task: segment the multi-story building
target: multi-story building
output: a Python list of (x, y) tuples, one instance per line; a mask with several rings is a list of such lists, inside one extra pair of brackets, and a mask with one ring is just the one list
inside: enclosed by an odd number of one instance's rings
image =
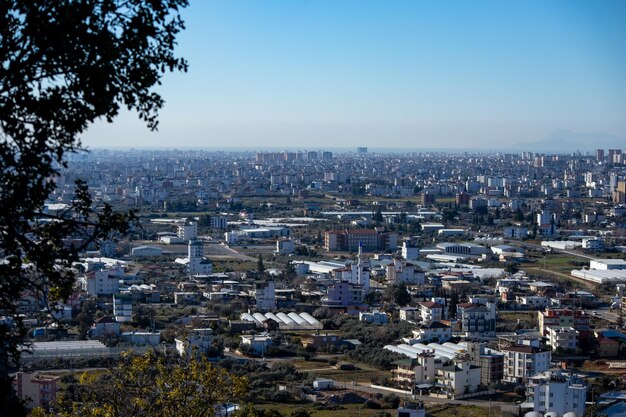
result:
[(505, 238), (516, 239), (524, 239), (528, 237), (528, 229), (525, 227), (518, 227), (510, 226), (512, 227), (508, 227), (504, 228), (503, 233)]
[(209, 222), (210, 220), (210, 227), (213, 229), (222, 230), (226, 229), (228, 225), (228, 221), (226, 216), (211, 216)]
[(415, 307), (403, 307), (399, 309), (399, 316), (400, 320), (407, 321), (412, 321), (416, 319), (416, 317), (419, 317), (420, 313), (420, 309)]
[(191, 222), (179, 225), (177, 231), (177, 237), (181, 238), (184, 242), (190, 241), (197, 238), (198, 226), (196, 222)]
[(563, 350), (572, 351), (576, 350), (578, 343), (578, 338), (579, 332), (572, 327), (547, 327), (548, 337), (548, 344), (553, 351), (559, 350)]
[(425, 281), (425, 273), (422, 271), (412, 263), (398, 259), (395, 259), (392, 264), (387, 265), (387, 272), (386, 276), (389, 283), (398, 283), (405, 282), (403, 283), (423, 285)]
[(536, 346), (526, 345), (513, 345), (500, 349), (504, 355), (504, 375), (503, 380), (514, 383), (520, 383), (525, 381), (532, 376), (545, 371), (549, 369), (551, 358), (551, 352)]
[(538, 312), (538, 323), (540, 333), (544, 336), (548, 336), (548, 327), (560, 328), (561, 327), (572, 327), (579, 332), (589, 330), (590, 317), (586, 314), (584, 310), (563, 308), (556, 308), (548, 307), (543, 311)]
[(194, 275), (208, 275), (212, 274), (213, 269), (213, 265), (211, 261), (204, 257), (204, 246), (201, 241), (196, 239), (189, 240), (188, 249), (188, 268), (189, 274)]
[(124, 323), (132, 321), (133, 317), (133, 312), (134, 298), (129, 294), (115, 294), (113, 297), (113, 313), (116, 323)]
[(418, 340), (422, 343), (427, 342), (433, 342), (442, 343), (446, 342), (450, 339), (452, 335), (452, 331), (451, 327), (447, 325), (440, 321), (435, 320), (428, 323), (420, 326), (412, 331), (413, 337)]
[(554, 413), (557, 415), (562, 416), (572, 411), (577, 416), (585, 416), (586, 404), (587, 387), (584, 381), (580, 378), (574, 375), (566, 375), (559, 371), (548, 371), (529, 378), (526, 389), (526, 402), (522, 404), (522, 408), (531, 409), (536, 412), (543, 413)]
[(375, 228), (373, 229), (349, 229), (329, 231), (325, 232), (325, 249), (328, 251), (357, 251), (361, 246), (364, 251), (384, 250), (397, 250), (397, 232), (387, 232), (382, 228)]
[(392, 370), (393, 378), (395, 381), (406, 384), (412, 387), (422, 384), (433, 384), (435, 381), (436, 372), (435, 355), (428, 352), (422, 352), (413, 359), (405, 359), (394, 362), (396, 369)]
[(290, 254), (294, 252), (295, 248), (294, 242), (291, 239), (287, 238), (281, 238), (283, 239), (278, 239), (276, 242), (276, 250), (273, 252), (278, 255), (286, 255)]
[(378, 310), (374, 310), (370, 312), (359, 312), (359, 320), (365, 322), (375, 324), (385, 324), (388, 322), (388, 318), (387, 314)]
[(276, 306), (275, 283), (272, 279), (268, 281), (259, 281), (255, 282), (254, 296), (256, 301), (257, 310), (265, 311), (274, 309)]
[(363, 288), (362, 286), (343, 281), (344, 282), (338, 282), (330, 285), (327, 289), (326, 297), (322, 298), (322, 305), (327, 306), (344, 307), (362, 304), (363, 300)]
[(461, 323), (461, 330), (465, 333), (465, 337), (476, 339), (495, 337), (496, 323), (496, 319), (495, 306), (472, 303), (463, 303), (457, 305), (457, 319), (459, 319)]
[(444, 318), (444, 306), (436, 302), (432, 301), (427, 301), (425, 302), (420, 302), (418, 305), (420, 309), (420, 316), (423, 322), (427, 323), (434, 320), (440, 320)]
[(408, 261), (415, 260), (419, 259), (419, 255), (420, 251), (418, 247), (414, 246), (413, 245), (410, 241), (405, 240), (402, 244), (401, 253), (402, 258)]
[(39, 373), (38, 374), (22, 372), (17, 372), (13, 382), (16, 394), (21, 400), (25, 401), (25, 405), (29, 408), (38, 407), (46, 407), (56, 400), (57, 391), (60, 386), (61, 377), (57, 376), (47, 375)]
[(89, 332), (89, 336), (92, 338), (97, 338), (105, 336), (118, 336), (120, 333), (120, 323), (107, 316), (103, 316), (95, 320)]
[(175, 339), (176, 349), (180, 356), (184, 356), (188, 357), (193, 354), (201, 354), (206, 352), (211, 346), (213, 338), (213, 330), (210, 328), (200, 328), (191, 330), (188, 334)]
[(456, 398), (460, 396), (470, 396), (479, 390), (481, 371), (479, 367), (471, 364), (469, 361), (462, 361), (437, 369), (437, 380), (449, 398)]
[(626, 181), (618, 181), (616, 189), (613, 192), (613, 202), (617, 204), (622, 204), (626, 203)]
[(501, 382), (504, 376), (504, 355), (498, 352), (486, 348), (484, 343), (476, 342), (467, 342), (467, 351), (472, 365), (479, 366), (481, 371), (480, 383), (485, 386), (492, 386), (492, 387)]
[(87, 272), (80, 280), (83, 290), (94, 296), (102, 296), (115, 294), (119, 292), (119, 282), (123, 275), (123, 268), (119, 264), (114, 267)]

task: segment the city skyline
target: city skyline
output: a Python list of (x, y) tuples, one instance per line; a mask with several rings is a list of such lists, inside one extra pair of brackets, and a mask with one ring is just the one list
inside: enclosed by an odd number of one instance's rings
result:
[(571, 131), (580, 137), (623, 140), (626, 136), (626, 30), (621, 23), (626, 16), (626, 5), (620, 2), (525, 2), (521, 4), (494, 2), (451, 3), (405, 2), (270, 2), (256, 3), (218, 2), (194, 2), (182, 13), (188, 27), (180, 35), (178, 53), (191, 62), (188, 74), (167, 74), (160, 90), (167, 102), (161, 113), (159, 133), (149, 132), (133, 114), (122, 114), (113, 124), (97, 123), (82, 138), (88, 148), (106, 147), (307, 148), (368, 146), (372, 148), (435, 149), (505, 149), (555, 136), (554, 132)]

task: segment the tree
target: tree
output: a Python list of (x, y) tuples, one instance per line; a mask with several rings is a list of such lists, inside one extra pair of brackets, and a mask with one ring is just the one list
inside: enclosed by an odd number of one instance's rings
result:
[[(122, 108), (137, 112), (150, 129), (157, 129), (158, 112), (165, 101), (153, 90), (167, 71), (186, 70), (188, 63), (174, 55), (177, 34), (184, 26), (178, 11), (187, 5), (187, 0), (85, 0), (81, 1), (9, 0), (0, 3), (0, 185), (0, 311), (2, 315), (14, 317), (20, 296), (26, 291), (51, 304), (70, 296), (75, 279), (71, 266), (78, 258), (78, 253), (89, 245), (127, 230), (133, 213), (115, 213), (109, 205), (95, 206), (84, 183), (77, 181), (74, 199), (59, 214), (48, 213), (42, 208), (55, 188), (60, 169), (67, 167), (67, 155), (81, 151), (80, 135), (97, 119), (112, 122)], [(11, 361), (19, 358), (19, 346), (26, 332), (17, 316), (14, 325), (0, 326), (0, 409), (8, 415), (22, 416), (23, 410), (12, 393), (9, 371)], [(67, 243), (70, 236), (81, 244)]]
[(448, 312), (449, 318), (456, 318), (457, 312), (457, 306), (459, 302), (459, 296), (457, 292), (453, 290), (450, 294), (450, 298), (448, 306)]
[(205, 358), (193, 358), (187, 362), (182, 360), (168, 360), (150, 352), (142, 356), (127, 355), (119, 365), (101, 374), (84, 373), (80, 380), (80, 387), (76, 401), (60, 399), (48, 414), (39, 409), (35, 415), (44, 416), (113, 416), (125, 417), (137, 416), (148, 417), (183, 416), (198, 417), (214, 414), (216, 407), (236, 401), (244, 395), (247, 383), (246, 378), (234, 376), (225, 370), (214, 366)]
[(263, 273), (265, 272), (265, 268), (262, 254), (259, 254), (259, 257), (257, 261), (257, 271), (262, 274)]
[(411, 300), (411, 296), (407, 289), (406, 284), (402, 282), (403, 283), (395, 284), (391, 287), (391, 297), (394, 303), (400, 306), (406, 306)]

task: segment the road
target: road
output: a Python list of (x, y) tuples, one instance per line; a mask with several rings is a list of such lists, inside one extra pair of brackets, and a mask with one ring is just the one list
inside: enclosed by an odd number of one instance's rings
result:
[(591, 315), (613, 323), (616, 323), (618, 320), (618, 315), (617, 310), (612, 310), (607, 307), (602, 307), (604, 308), (600, 308), (587, 310), (587, 313)]

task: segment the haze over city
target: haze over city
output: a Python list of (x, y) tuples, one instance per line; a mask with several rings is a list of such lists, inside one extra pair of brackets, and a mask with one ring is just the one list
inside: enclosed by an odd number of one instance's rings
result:
[(161, 113), (159, 133), (149, 132), (134, 114), (124, 114), (112, 124), (98, 123), (82, 137), (88, 148), (108, 147), (307, 148), (368, 146), (374, 148), (433, 149), (482, 149), (533, 148), (532, 142), (547, 140), (536, 148), (571, 146), (614, 146), (626, 140), (626, 3), (620, 1), (432, 2), (307, 1), (289, 2), (194, 1), (182, 14), (187, 28), (180, 35), (177, 53), (190, 61), (189, 73), (167, 75), (160, 90), (167, 101)]

